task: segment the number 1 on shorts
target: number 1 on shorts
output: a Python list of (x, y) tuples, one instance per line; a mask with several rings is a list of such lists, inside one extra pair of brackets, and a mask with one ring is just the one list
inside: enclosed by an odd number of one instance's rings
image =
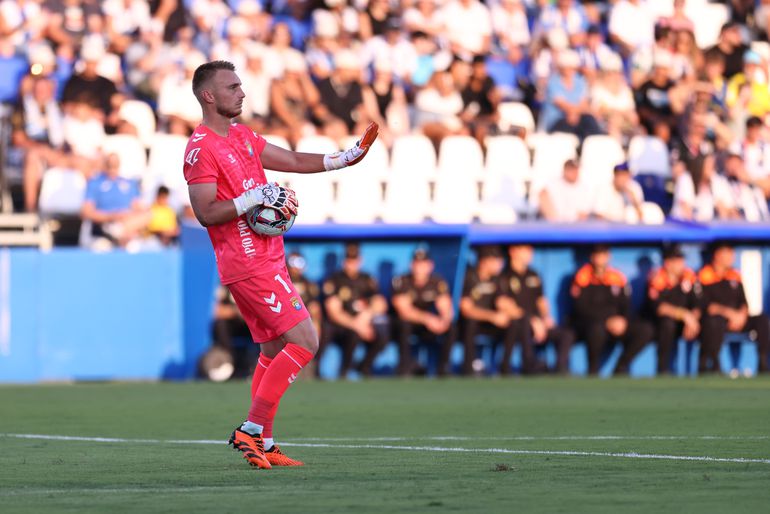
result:
[(287, 293), (291, 293), (292, 291), (291, 289), (285, 281), (280, 275), (281, 274), (276, 274), (274, 278), (277, 281), (283, 286)]

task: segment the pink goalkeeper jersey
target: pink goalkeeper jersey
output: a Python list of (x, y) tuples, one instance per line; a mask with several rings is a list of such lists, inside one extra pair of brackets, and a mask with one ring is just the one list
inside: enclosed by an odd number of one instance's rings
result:
[[(229, 200), (256, 186), (267, 182), (260, 156), (266, 144), (265, 139), (257, 135), (245, 126), (238, 124), (231, 124), (228, 137), (222, 137), (205, 125), (199, 125), (190, 138), (186, 147), (183, 171), (187, 184), (217, 183), (217, 200)], [(226, 285), (254, 276), (282, 269), (285, 265), (283, 238), (257, 235), (249, 228), (244, 215), (224, 224), (214, 225), (207, 228), (214, 249), (221, 282)]]

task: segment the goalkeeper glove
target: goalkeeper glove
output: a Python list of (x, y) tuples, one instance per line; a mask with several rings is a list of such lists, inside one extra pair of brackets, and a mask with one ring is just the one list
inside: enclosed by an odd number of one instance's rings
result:
[(298, 205), (294, 191), (290, 189), (280, 186), (276, 183), (271, 184), (263, 184), (246, 191), (241, 195), (233, 199), (237, 214), (240, 216), (258, 205), (262, 205), (276, 209), (287, 219), (292, 215), (296, 215)]
[(371, 145), (377, 137), (378, 133), (378, 125), (372, 122), (367, 128), (362, 136), (353, 147), (344, 151), (324, 155), (323, 163), (326, 171), (334, 170), (354, 165), (361, 161), (369, 150)]

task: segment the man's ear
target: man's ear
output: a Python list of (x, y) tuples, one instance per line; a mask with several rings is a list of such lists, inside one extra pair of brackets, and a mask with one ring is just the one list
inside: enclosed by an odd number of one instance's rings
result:
[(201, 98), (207, 103), (214, 103), (214, 97), (210, 90), (202, 90), (201, 93)]

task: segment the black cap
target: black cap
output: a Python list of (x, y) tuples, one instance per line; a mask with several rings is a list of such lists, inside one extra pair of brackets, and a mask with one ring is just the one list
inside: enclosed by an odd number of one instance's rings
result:
[(345, 247), (345, 259), (358, 259), (360, 256), (360, 246), (356, 243), (348, 243)]
[(733, 248), (734, 244), (731, 242), (723, 239), (719, 239), (712, 242), (709, 246), (709, 252), (712, 254), (720, 249), (725, 248)]
[(487, 245), (478, 247), (477, 252), (478, 258), (481, 259), (491, 257), (495, 257), (502, 258), (502, 252), (498, 246), (494, 245)]
[(663, 246), (662, 251), (662, 256), (664, 260), (672, 258), (683, 258), (684, 254), (680, 246), (676, 244), (668, 244)]
[(432, 260), (429, 252), (427, 248), (420, 246), (414, 252), (412, 257), (413, 261), (427, 261)]
[(759, 117), (755, 116), (751, 116), (747, 119), (746, 124), (746, 128), (759, 127), (763, 126), (763, 122)]
[(615, 173), (620, 172), (630, 172), (630, 168), (629, 167), (628, 162), (624, 162), (618, 164), (614, 166), (613, 170)]
[(603, 243), (595, 243), (597, 244), (593, 244), (590, 248), (590, 254), (609, 252), (611, 247), (607, 244)]

